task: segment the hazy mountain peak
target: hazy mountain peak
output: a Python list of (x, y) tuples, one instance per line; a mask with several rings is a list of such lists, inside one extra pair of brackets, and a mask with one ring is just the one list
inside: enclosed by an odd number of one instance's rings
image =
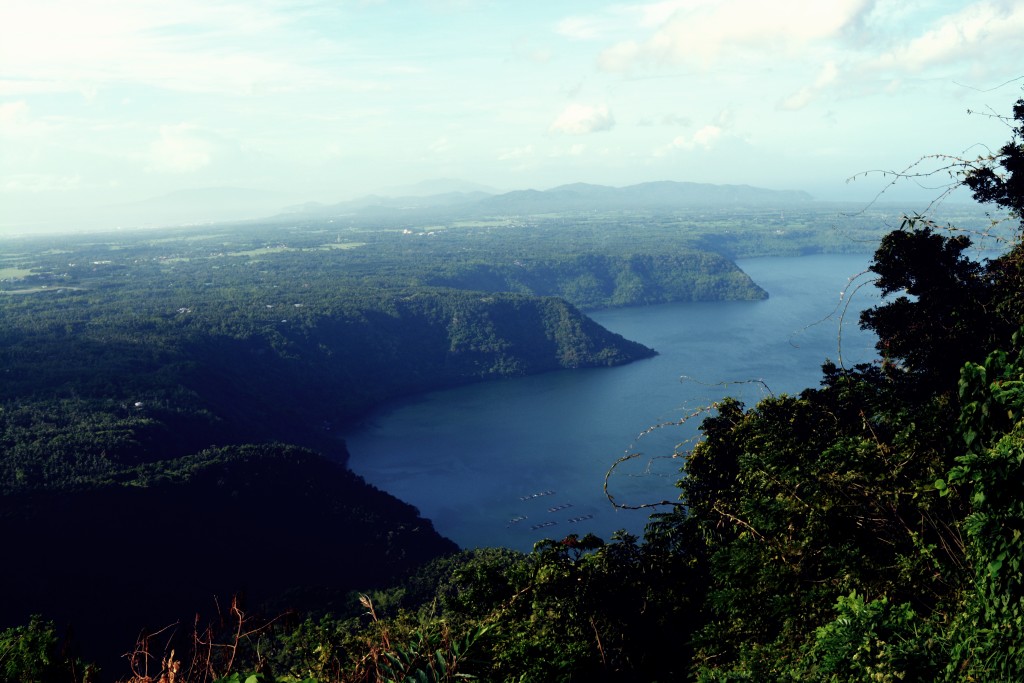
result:
[(434, 195), (460, 193), (475, 193), (498, 194), (500, 190), (477, 183), (460, 179), (444, 178), (437, 178), (424, 180), (410, 185), (393, 186), (376, 190), (371, 195), (390, 197), (421, 197)]

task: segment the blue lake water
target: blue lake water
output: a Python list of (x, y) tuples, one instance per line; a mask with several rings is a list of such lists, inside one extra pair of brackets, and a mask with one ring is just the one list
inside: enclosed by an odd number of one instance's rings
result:
[(738, 264), (771, 295), (767, 301), (675, 304), (599, 311), (590, 315), (608, 329), (657, 349), (659, 356), (620, 367), (566, 371), (483, 383), (430, 393), (384, 407), (346, 435), (352, 469), (373, 484), (418, 507), (437, 529), (463, 547), (502, 546), (528, 551), (537, 540), (591, 532), (607, 539), (617, 528), (640, 534), (652, 509), (628, 510), (614, 508), (603, 490), (605, 475), (617, 459), (629, 453), (642, 454), (619, 465), (610, 478), (608, 491), (620, 504), (637, 505), (677, 499), (676, 482), (685, 452), (695, 436), (700, 417), (684, 420), (727, 394), (751, 404), (770, 393), (794, 393), (819, 383), (821, 363), (828, 358), (848, 366), (875, 359), (874, 338), (856, 327), (859, 310), (879, 303), (874, 289), (868, 285), (854, 292), (848, 280), (867, 268), (869, 255), (745, 259)]

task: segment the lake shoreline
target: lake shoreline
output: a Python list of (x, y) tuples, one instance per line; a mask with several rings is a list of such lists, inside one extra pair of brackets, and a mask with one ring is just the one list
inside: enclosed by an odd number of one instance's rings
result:
[[(587, 368), (476, 383), (391, 401), (361, 418), (359, 424), (344, 434), (350, 455), (349, 466), (369, 482), (416, 506), (440, 531), (464, 548), (498, 545), (528, 551), (538, 539), (591, 532), (606, 538), (617, 528), (640, 534), (651, 511), (615, 510), (604, 495), (603, 480), (610, 465), (627, 453), (643, 453), (616, 469), (609, 488), (618, 502), (633, 505), (674, 499), (681, 459), (697, 431), (701, 410), (730, 393), (751, 404), (770, 393), (794, 393), (819, 384), (821, 363), (837, 356), (836, 306), (849, 278), (866, 269), (870, 256), (860, 254), (743, 259), (737, 264), (770, 292), (770, 299), (759, 301), (681, 303), (601, 310), (588, 315), (607, 329), (660, 351), (657, 357), (610, 368)], [(874, 358), (873, 337), (849, 326), (857, 311), (850, 309), (842, 330), (845, 360)], [(864, 295), (855, 304), (874, 304)]]

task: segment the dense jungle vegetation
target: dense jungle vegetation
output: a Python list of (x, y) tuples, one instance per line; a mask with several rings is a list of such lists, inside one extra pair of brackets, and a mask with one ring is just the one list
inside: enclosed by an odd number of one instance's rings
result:
[[(0, 258), (0, 528), (11, 552), (32, 561), (6, 563), (1, 576), (14, 590), (0, 604), (0, 627), (20, 624), (37, 612), (75, 629), (77, 643), (116, 670), (124, 643), (133, 643), (142, 627), (169, 623), (240, 591), (250, 605), (327, 608), (352, 589), (386, 586), (436, 556), (456, 551), (415, 509), (364, 483), (347, 469), (341, 427), (385, 399), (455, 384), (567, 368), (620, 364), (655, 353), (598, 326), (576, 308), (663, 301), (764, 298), (765, 293), (725, 257), (693, 249), (668, 232), (646, 248), (628, 235), (644, 232), (639, 224), (589, 237), (586, 227), (525, 225), (509, 219), (443, 227), (334, 226), (330, 217), (301, 225), (251, 224), (130, 233), (8, 239)], [(238, 561), (183, 563), (156, 558), (240, 557), (256, 553), (242, 572)], [(307, 552), (317, 547), (314, 571)]]
[[(576, 307), (700, 298), (761, 297), (723, 258), (767, 251), (781, 228), (695, 231), (664, 218), (643, 232), (623, 218), (606, 234), (606, 216), (559, 230), (558, 219), (400, 230), (268, 226), (241, 240), (220, 233), (54, 246), (5, 256), (9, 277), (2, 309), (2, 527), (8, 551), (1, 680), (264, 681), (600, 680), (1013, 681), (1024, 679), (1024, 501), (1024, 243), (1024, 99), (1013, 107), (1011, 141), (990, 157), (959, 162), (962, 180), (978, 200), (1009, 212), (1015, 238), (996, 258), (978, 263), (964, 256), (971, 238), (916, 215), (875, 243), (874, 284), (890, 297), (861, 318), (878, 335), (879, 363), (848, 368), (825, 364), (821, 386), (745, 406), (730, 399), (709, 407), (680, 479), (678, 504), (652, 516), (644, 538), (573, 536), (541, 542), (529, 555), (496, 548), (459, 552), (414, 512), (313, 451), (339, 453), (327, 427), (389, 395), (448, 383), (562, 367), (619, 363), (651, 352), (593, 325)], [(127, 635), (126, 620), (145, 630), (120, 662), (95, 650)], [(244, 598), (197, 606), (190, 598), (237, 590)], [(797, 250), (824, 249), (835, 234), (827, 230), (815, 248), (810, 234)], [(542, 246), (524, 235), (552, 235)]]

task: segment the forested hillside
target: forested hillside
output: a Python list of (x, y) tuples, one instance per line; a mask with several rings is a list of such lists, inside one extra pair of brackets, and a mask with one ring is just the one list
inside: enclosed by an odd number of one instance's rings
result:
[[(395, 582), (433, 557), (456, 550), (413, 508), (365, 483), (346, 469), (341, 427), (387, 399), (457, 384), (562, 369), (615, 365), (650, 356), (654, 351), (604, 330), (562, 297), (572, 289), (443, 281), (453, 269), (535, 258), (543, 246), (522, 235), (418, 234), (381, 228), (345, 229), (327, 235), (321, 225), (300, 227), (252, 225), (163, 232), (12, 240), (6, 243), (0, 268), (0, 527), (13, 553), (29, 560), (6, 565), (3, 582), (19, 591), (0, 605), (0, 627), (23, 623), (35, 612), (74, 628), (77, 641), (110, 669), (143, 628), (159, 628), (243, 592), (247, 606), (325, 608), (350, 591)], [(668, 260), (647, 255), (614, 256), (572, 239), (572, 255), (544, 260), (545, 272), (558, 283), (615, 277), (621, 285), (588, 296), (588, 305), (606, 305), (625, 290), (635, 302), (680, 298), (757, 298), (765, 295), (735, 265), (711, 253)], [(682, 267), (684, 281), (666, 294), (665, 283)]]
[(664, 233), (641, 251), (622, 255), (620, 243), (598, 244), (595, 236), (526, 232), (514, 226), (452, 229), (441, 233), (350, 228), (327, 234), (319, 224), (285, 230), (278, 226), (233, 226), (181, 232), (12, 241), (3, 261), (0, 308), (0, 356), (4, 381), (0, 388), (1, 490), (6, 491), (82, 487), (140, 463), (184, 457), (210, 445), (274, 440), (298, 443), (343, 457), (334, 432), (346, 422), (387, 399), (467, 382), (567, 368), (616, 365), (654, 353), (602, 329), (567, 302), (589, 307), (687, 300), (754, 299), (766, 296), (740, 269), (716, 254), (686, 250), (667, 255), (654, 252), (671, 243)]
[(488, 291), (519, 291), (537, 295), (562, 297), (585, 309), (691, 301), (735, 300), (763, 298), (768, 296), (730, 261), (716, 254), (707, 252), (678, 253), (618, 257), (590, 254), (567, 257), (559, 260), (539, 258), (516, 260), (509, 264), (465, 263), (450, 266), (426, 278), (427, 283), (466, 289)]
[(652, 351), (605, 331), (562, 300), (509, 294), (484, 295), (420, 288), (409, 292), (343, 292), (332, 302), (323, 291), (305, 310), (288, 304), (283, 320), (266, 311), (267, 304), (248, 305), (246, 310), (193, 300), (193, 308), (178, 312), (162, 298), (89, 302), (84, 293), (50, 294), (49, 307), (25, 299), (3, 310), (2, 352), (5, 374), (2, 395), (7, 407), (0, 415), (4, 490), (69, 487), (141, 462), (184, 456), (210, 444), (284, 438), (321, 446), (331, 426), (391, 397), (462, 382), (563, 368), (618, 364), (649, 355)]
[[(852, 367), (825, 364), (821, 386), (745, 406), (729, 398), (704, 410), (699, 443), (687, 452), (676, 502), (660, 504), (642, 539), (621, 533), (609, 539), (572, 536), (540, 542), (529, 555), (496, 548), (457, 552), (416, 515), (309, 450), (278, 444), (242, 445), (242, 435), (274, 436), (272, 425), (298, 425), (332, 419), (317, 408), (380, 398), (352, 376), (365, 368), (386, 387), (446, 377), (455, 381), (556, 367), (622, 362), (648, 351), (598, 330), (565, 301), (497, 291), (506, 288), (570, 288), (583, 257), (564, 270), (518, 253), (479, 269), (471, 252), (446, 272), (410, 268), (400, 255), (373, 268), (358, 245), (340, 249), (358, 255), (338, 277), (363, 286), (329, 297), (330, 268), (279, 276), (298, 248), (281, 245), (280, 258), (169, 261), (136, 255), (141, 270), (100, 258), (75, 273), (44, 269), (22, 278), (21, 293), (5, 302), (3, 437), (8, 486), (0, 518), (20, 560), (7, 570), (21, 624), (0, 632), (0, 675), (7, 680), (84, 680), (86, 669), (68, 643), (94, 644), (116, 630), (66, 636), (63, 626), (24, 615), (33, 605), (61, 604), (72, 589), (92, 596), (73, 618), (101, 630), (120, 614), (164, 616), (194, 592), (221, 592), (241, 583), (262, 610), (224, 603), (207, 619), (143, 637), (120, 673), (108, 654), (106, 677), (172, 681), (581, 680), (1017, 681), (1024, 678), (1024, 506), (1020, 494), (1024, 476), (1024, 99), (1007, 119), (1013, 137), (998, 153), (955, 166), (975, 198), (1011, 213), (1013, 240), (991, 261), (968, 259), (969, 235), (915, 215), (882, 239), (870, 269), (886, 299), (860, 320), (878, 335), (879, 363)], [(591, 263), (596, 284), (653, 260), (598, 258)], [(493, 292), (437, 288), (423, 277), (445, 277), (449, 286), (494, 283)], [(162, 291), (139, 286), (146, 271), (176, 277)], [(277, 615), (284, 605), (301, 605), (305, 611)], [(52, 297), (37, 310), (29, 297)], [(244, 288), (239, 272), (258, 274)]]
[[(367, 485), (343, 466), (347, 455), (337, 428), (385, 399), (467, 382), (569, 368), (616, 365), (655, 353), (600, 327), (564, 300), (506, 292), (476, 292), (414, 285), (397, 278), (377, 288), (296, 262), (252, 263), (248, 257), (175, 262), (143, 255), (146, 246), (120, 244), (61, 251), (62, 272), (44, 264), (22, 276), (0, 305), (0, 529), (12, 548), (33, 561), (7, 565), (4, 582), (20, 590), (0, 607), (2, 624), (18, 623), (36, 611), (76, 626), (80, 641), (94, 650), (133, 640), (141, 626), (161, 626), (183, 616), (179, 609), (200, 610), (243, 590), (252, 604), (321, 605), (353, 588), (394, 581), (432, 557), (454, 550), (415, 509)], [(330, 458), (298, 450), (285, 442), (313, 447)]]

